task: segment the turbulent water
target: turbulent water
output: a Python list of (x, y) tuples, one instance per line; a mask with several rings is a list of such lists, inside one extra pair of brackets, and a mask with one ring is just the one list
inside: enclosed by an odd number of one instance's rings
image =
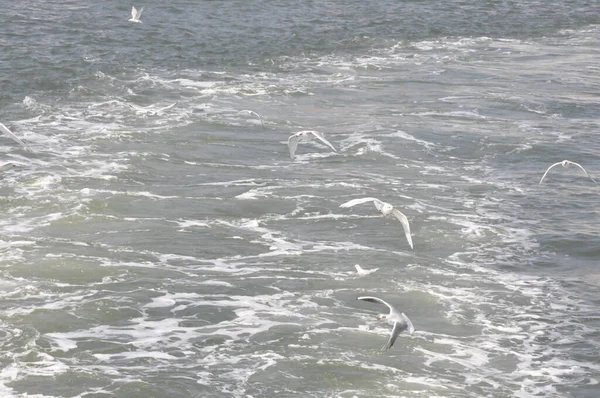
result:
[[(577, 167), (554, 167), (538, 185), (547, 167), (566, 158), (578, 163), (600, 182), (600, 27), (597, 1), (296, 1), (145, 1), (140, 24), (130, 23), (130, 3), (26, 0), (5, 3), (0, 18), (0, 119), (33, 150), (28, 152), (7, 136), (0, 136), (0, 160), (18, 165), (0, 173), (0, 397), (598, 397), (600, 393), (600, 269), (599, 187)], [(405, 312), (415, 325), (414, 334), (402, 333), (390, 351), (380, 352), (392, 328), (376, 318), (385, 306), (355, 300), (360, 295), (377, 295)], [(415, 248), (411, 251), (399, 221), (379, 215), (371, 203), (340, 209), (341, 203), (360, 197), (377, 197), (407, 214)], [(322, 131), (338, 152), (318, 142), (301, 142), (292, 161), (287, 149), (288, 136), (302, 130)], [(354, 264), (379, 271), (360, 278)]]

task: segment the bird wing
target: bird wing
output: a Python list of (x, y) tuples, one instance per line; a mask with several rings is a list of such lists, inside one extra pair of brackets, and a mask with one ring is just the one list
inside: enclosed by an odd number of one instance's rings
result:
[(293, 160), (297, 148), (300, 137), (299, 134), (294, 134), (288, 138), (288, 145), (290, 156)]
[(377, 210), (381, 212), (384, 205), (384, 202), (381, 201), (377, 199), (376, 198), (373, 202)]
[(131, 10), (132, 18), (132, 19), (136, 19), (137, 10), (134, 5), (133, 7), (132, 5), (132, 12)]
[(398, 210), (394, 208), (392, 211), (392, 213), (401, 223), (403, 227), (405, 234), (406, 237), (411, 248), (412, 249), (413, 249), (413, 245), (410, 228), (409, 222), (407, 218), (403, 213)]
[(155, 114), (157, 114), (164, 111), (174, 107), (176, 104), (177, 106), (178, 101), (176, 101), (176, 102), (172, 104), (159, 109), (155, 111)]
[(20, 139), (5, 126), (4, 124), (0, 123), (0, 129), (2, 132), (25, 148), (25, 149), (30, 151), (30, 148)]
[(395, 342), (398, 336), (402, 331), (406, 329), (406, 325), (402, 322), (395, 322), (389, 338), (386, 344), (382, 347), (381, 351), (385, 351), (391, 348)]
[(584, 172), (592, 181), (596, 183), (596, 182), (588, 173), (581, 165), (575, 162), (569, 161), (569, 163), (577, 166), (584, 171)]
[(394, 307), (393, 307), (389, 304), (383, 300), (379, 298), (370, 296), (360, 296), (362, 297), (357, 297), (357, 300), (367, 301), (369, 302), (380, 303), (386, 305), (390, 310), (390, 312), (394, 310)]
[(410, 334), (414, 333), (415, 329), (414, 326), (409, 318), (403, 313), (401, 313), (400, 316), (404, 321), (406, 324), (406, 328)]
[(550, 170), (551, 169), (556, 166), (561, 164), (563, 162), (558, 162), (554, 164), (548, 167), (548, 168), (542, 177), (539, 183), (540, 185), (547, 174)]
[(138, 12), (137, 10), (135, 17), (133, 17), (137, 20), (139, 20), (144, 9), (144, 7), (142, 7)]
[(365, 198), (362, 198), (354, 199), (340, 205), (339, 207), (346, 208), (352, 207), (358, 204), (360, 204), (372, 201), (376, 203), (375, 205), (377, 208), (377, 202), (381, 203), (381, 201), (375, 198), (369, 197)]
[(160, 109), (159, 110), (159, 111), (163, 111), (171, 108), (175, 106), (176, 104), (177, 106), (178, 101), (176, 101), (176, 102), (170, 105), (164, 107)]
[(310, 131), (310, 133), (322, 142), (330, 147), (335, 152), (337, 152), (336, 148), (327, 140), (326, 140), (322, 134), (316, 131)]

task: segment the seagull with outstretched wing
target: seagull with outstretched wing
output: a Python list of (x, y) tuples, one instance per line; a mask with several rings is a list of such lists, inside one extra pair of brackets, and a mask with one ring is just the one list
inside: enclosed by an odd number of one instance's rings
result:
[(382, 201), (376, 198), (369, 197), (363, 198), (353, 199), (339, 206), (343, 208), (348, 208), (356, 205), (368, 202), (373, 202), (377, 210), (385, 216), (392, 215), (396, 217), (401, 223), (403, 227), (405, 234), (407, 240), (412, 250), (413, 248), (413, 242), (412, 240), (409, 222), (407, 218), (403, 213), (396, 209), (390, 204)]
[(411, 334), (415, 331), (414, 327), (411, 321), (404, 313), (399, 311), (394, 307), (385, 301), (377, 297), (367, 296), (362, 296), (357, 298), (357, 300), (383, 304), (387, 306), (390, 310), (389, 314), (379, 314), (378, 320), (386, 320), (389, 324), (393, 326), (390, 336), (386, 344), (382, 347), (381, 351), (385, 351), (391, 348), (400, 333), (406, 330)]
[(317, 139), (331, 148), (334, 152), (338, 152), (335, 148), (330, 142), (326, 140), (322, 134), (316, 131), (308, 130), (304, 131), (301, 131), (290, 136), (288, 140), (288, 147), (291, 159), (293, 159), (298, 146), (298, 143), (304, 141), (309, 141)]
[(596, 182), (580, 164), (567, 160), (563, 160), (563, 161), (555, 163), (552, 165), (548, 167), (548, 168), (542, 177), (539, 183), (540, 185), (548, 173), (552, 168), (556, 166), (561, 165), (566, 168), (570, 165), (574, 165), (578, 167), (582, 170), (583, 170), (587, 177), (588, 176), (595, 184)]
[(143, 7), (139, 10), (136, 9), (135, 6), (132, 6), (132, 12), (131, 10), (132, 17), (128, 21), (136, 23), (142, 23), (140, 20), (141, 15), (144, 9)]

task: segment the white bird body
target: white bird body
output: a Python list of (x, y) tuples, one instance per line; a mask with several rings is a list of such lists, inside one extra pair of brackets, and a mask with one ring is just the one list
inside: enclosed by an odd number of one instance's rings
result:
[(574, 165), (578, 167), (583, 170), (587, 177), (588, 176), (595, 184), (596, 182), (580, 164), (567, 160), (563, 160), (563, 161), (555, 163), (549, 167), (548, 168), (542, 177), (539, 183), (540, 185), (550, 170), (551, 169), (556, 166), (561, 165), (566, 168), (570, 165)]
[(132, 16), (133, 17), (128, 20), (130, 22), (138, 23), (142, 23), (140, 20), (141, 15), (144, 9), (143, 7), (138, 11), (135, 7), (134, 5), (131, 12)]
[(348, 208), (360, 204), (368, 202), (373, 202), (377, 210), (385, 216), (392, 215), (396, 217), (401, 223), (403, 227), (405, 234), (407, 240), (412, 250), (413, 248), (413, 243), (411, 235), (410, 226), (407, 217), (401, 212), (393, 207), (391, 204), (383, 202), (377, 198), (368, 197), (364, 198), (353, 199), (339, 206), (343, 208)]
[(366, 270), (368, 269), (364, 269), (358, 264), (354, 265), (358, 275), (361, 276), (369, 275), (370, 274), (377, 271), (379, 269), (377, 268), (372, 269)]
[(0, 130), (5, 134), (16, 142), (20, 144), (23, 148), (29, 151), (31, 151), (31, 149), (20, 139), (5, 126), (4, 124), (0, 123)]
[(391, 348), (399, 334), (405, 330), (412, 334), (415, 330), (411, 321), (404, 313), (399, 311), (391, 305), (380, 298), (369, 296), (363, 296), (356, 298), (359, 300), (384, 304), (388, 307), (390, 311), (389, 314), (381, 314), (378, 316), (378, 320), (386, 319), (387, 323), (393, 326), (389, 339), (386, 344), (382, 347), (381, 351), (385, 351)]
[(316, 131), (307, 130), (305, 131), (301, 131), (294, 134), (288, 138), (288, 147), (291, 159), (293, 159), (299, 142), (304, 142), (313, 140), (317, 139), (325, 144), (331, 148), (334, 152), (338, 152), (335, 148), (330, 142), (326, 140), (322, 134)]

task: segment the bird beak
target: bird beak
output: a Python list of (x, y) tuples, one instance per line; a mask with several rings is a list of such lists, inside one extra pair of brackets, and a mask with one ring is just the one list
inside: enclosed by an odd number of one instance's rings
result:
[(376, 318), (380, 321), (382, 318), (381, 317), (378, 317)]

